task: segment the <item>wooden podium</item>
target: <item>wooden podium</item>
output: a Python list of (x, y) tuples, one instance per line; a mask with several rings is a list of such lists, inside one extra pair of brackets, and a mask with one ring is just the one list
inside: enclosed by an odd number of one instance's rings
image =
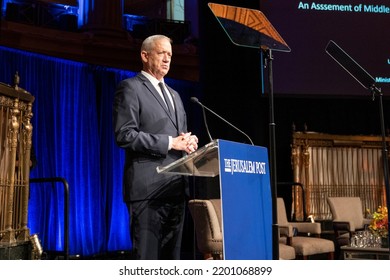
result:
[(31, 258), (30, 251), (30, 233), (27, 226), (28, 212), (29, 185), (30, 163), (30, 157), (32, 142), (32, 127), (31, 123), (32, 113), (32, 105), (34, 101), (34, 97), (28, 92), (18, 86), (19, 82), (19, 77), (17, 72), (15, 76), (14, 87), (0, 82), (0, 259), (22, 259)]
[(266, 148), (223, 140), (214, 140), (192, 154), (186, 156), (166, 166), (157, 167), (157, 172), (161, 173), (165, 172), (190, 176), (201, 176), (212, 177), (219, 176), (222, 211), (223, 250), (224, 260), (272, 260), (272, 202), (268, 161), (268, 153)]

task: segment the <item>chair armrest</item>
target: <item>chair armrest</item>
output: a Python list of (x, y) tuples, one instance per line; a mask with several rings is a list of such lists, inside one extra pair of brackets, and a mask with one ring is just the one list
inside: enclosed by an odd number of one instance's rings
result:
[(321, 235), (321, 224), (317, 222), (313, 223), (303, 222), (291, 222), (289, 224), (297, 229), (299, 233), (308, 233)]
[(294, 234), (293, 230), (293, 226), (289, 225), (284, 225), (278, 224), (279, 230), (279, 237), (283, 236), (286, 237), (292, 237)]
[(285, 240), (281, 242), (284, 243), (288, 245), (291, 245), (292, 241), (292, 237), (294, 236), (294, 230), (292, 226), (288, 224), (289, 225), (285, 224), (281, 225), (282, 224), (278, 224), (279, 232), (279, 243), (281, 239), (283, 240)]
[(334, 221), (336, 220), (332, 221), (333, 225), (333, 227), (335, 234), (336, 238), (341, 236), (342, 235), (346, 233), (348, 233), (349, 237), (351, 237), (351, 236), (354, 231), (351, 231), (351, 223), (348, 221)]
[(335, 221), (335, 220), (331, 223), (333, 223), (333, 227), (335, 231), (345, 231), (350, 232), (351, 230), (351, 223), (348, 221)]

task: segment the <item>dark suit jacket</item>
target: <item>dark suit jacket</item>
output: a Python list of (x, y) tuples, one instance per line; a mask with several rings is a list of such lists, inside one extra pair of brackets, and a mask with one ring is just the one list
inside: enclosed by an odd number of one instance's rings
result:
[(137, 76), (124, 80), (119, 83), (115, 94), (113, 112), (113, 121), (116, 143), (121, 147), (125, 149), (126, 156), (124, 169), (123, 188), (124, 202), (141, 200), (164, 196), (170, 196), (181, 190), (174, 189), (170, 189), (169, 183), (176, 180), (182, 180), (182, 176), (167, 174), (158, 174), (156, 170), (156, 166), (166, 165), (182, 157), (185, 153), (172, 150), (168, 152), (168, 136), (177, 137), (179, 133), (187, 131), (187, 125), (186, 116), (183, 104), (178, 93), (169, 87), (168, 88), (173, 97), (176, 115), (176, 120), (170, 117), (165, 104), (159, 94), (147, 78), (140, 73)]

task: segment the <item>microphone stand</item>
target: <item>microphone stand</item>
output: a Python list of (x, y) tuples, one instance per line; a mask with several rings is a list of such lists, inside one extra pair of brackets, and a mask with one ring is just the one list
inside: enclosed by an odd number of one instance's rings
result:
[(277, 191), (276, 156), (276, 145), (275, 128), (276, 126), (274, 118), (274, 111), (273, 88), (273, 75), (272, 60), (273, 62), (272, 50), (267, 48), (268, 49), (262, 49), (264, 58), (264, 68), (268, 68), (269, 97), (269, 151), (270, 173), (270, 178), (272, 201), (272, 225), (273, 255), (273, 259), (278, 260), (279, 258), (279, 228), (277, 224), (277, 207), (276, 203), (277, 199)]
[[(390, 209), (390, 197), (389, 176), (388, 151), (387, 152), (386, 137), (384, 120), (383, 101), (383, 93), (382, 93), (380, 88), (376, 87), (375, 84), (370, 87), (373, 97), (372, 95), (373, 102), (375, 99), (375, 95), (378, 94), (379, 96), (379, 101), (380, 121), (381, 125), (382, 145), (382, 156), (383, 164), (384, 180), (386, 196), (386, 203), (387, 209)], [(390, 235), (388, 234), (387, 238), (388, 240), (388, 245), (390, 240)], [(390, 228), (389, 226), (390, 224), (388, 220), (388, 222), (388, 228)], [(390, 246), (389, 248), (389, 253), (390, 251)]]

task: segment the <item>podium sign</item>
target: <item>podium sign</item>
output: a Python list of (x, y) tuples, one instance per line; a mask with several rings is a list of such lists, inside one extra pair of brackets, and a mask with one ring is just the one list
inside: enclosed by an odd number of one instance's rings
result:
[(223, 140), (214, 140), (192, 154), (186, 156), (166, 166), (158, 166), (157, 173), (171, 173), (192, 176), (204, 176), (213, 177), (219, 175), (222, 211), (223, 251), (225, 260), (272, 260), (272, 202), (268, 161), (268, 153), (266, 148), (252, 145), (244, 144)]
[(268, 163), (268, 156), (267, 149), (262, 147), (219, 140), (219, 155), (221, 196), (223, 227), (224, 258), (230, 260), (234, 259), (241, 260), (260, 260), (272, 259), (272, 204)]

